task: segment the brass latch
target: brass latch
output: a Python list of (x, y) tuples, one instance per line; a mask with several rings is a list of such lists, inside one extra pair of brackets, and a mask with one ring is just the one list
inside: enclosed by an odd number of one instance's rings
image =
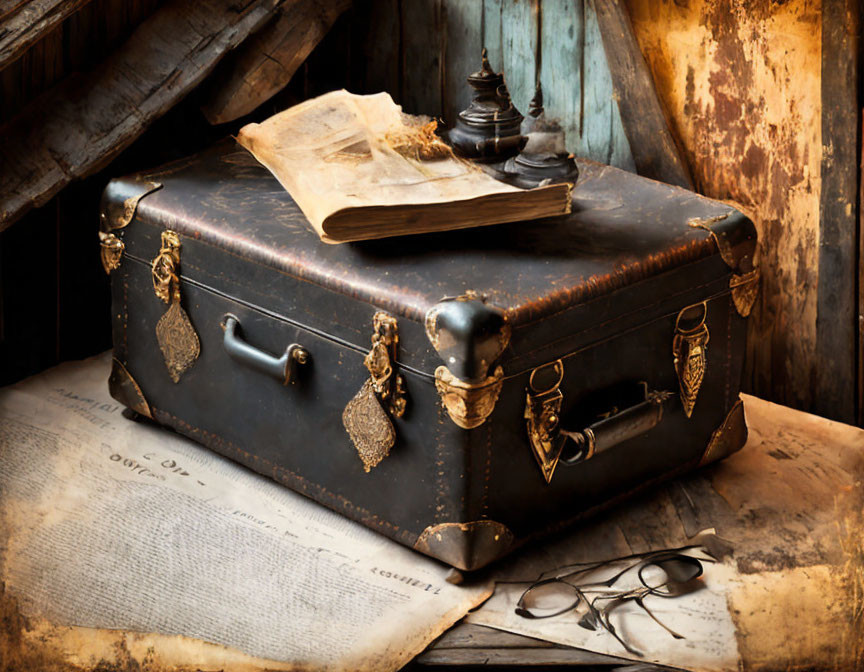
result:
[(108, 274), (119, 267), (125, 246), (122, 240), (113, 233), (107, 233), (101, 230), (99, 233), (101, 259), (104, 271)]
[(706, 323), (707, 313), (707, 303), (703, 302), (685, 308), (678, 313), (676, 320), (672, 346), (674, 367), (678, 378), (681, 402), (686, 416), (691, 417), (699, 391), (704, 380), (707, 364), (707, 346), (710, 336)]
[(158, 321), (156, 327), (156, 336), (169, 374), (173, 382), (177, 383), (184, 372), (193, 365), (200, 353), (200, 340), (186, 312), (181, 305), (180, 279), (179, 272), (181, 243), (178, 234), (169, 229), (162, 232), (160, 251), (151, 264), (151, 273), (154, 290), (157, 297), (170, 306)]
[(563, 400), (563, 395), (559, 388), (563, 379), (564, 367), (560, 359), (552, 363), (535, 369), (530, 374), (524, 416), (526, 420), (530, 446), (544, 478), (547, 483), (551, 482), (552, 477), (560, 456), (564, 440), (559, 431), (560, 413)]
[(372, 386), (381, 401), (386, 403), (391, 414), (397, 417), (402, 417), (405, 411), (406, 401), (404, 390), (404, 380), (402, 375), (394, 372), (394, 367), (399, 339), (398, 334), (398, 325), (396, 319), (384, 312), (377, 312), (373, 319), (372, 349), (364, 358), (364, 364), (369, 371)]
[(562, 428), (560, 417), (564, 394), (560, 390), (564, 372), (562, 359), (534, 368), (529, 378), (524, 414), (530, 446), (546, 483), (550, 483), (557, 465), (574, 466), (647, 432), (661, 422), (664, 404), (673, 396), (671, 392), (651, 390), (646, 382), (640, 382), (641, 393), (637, 396), (628, 393), (626, 402), (612, 406), (611, 410), (581, 429), (572, 431)]
[(396, 319), (384, 312), (377, 312), (373, 319), (372, 347), (364, 359), (364, 364), (371, 374), (356, 395), (349, 401), (343, 412), (343, 423), (367, 473), (389, 455), (390, 450), (395, 443), (395, 431), (390, 415), (398, 418), (403, 416), (406, 408), (405, 386), (403, 376), (394, 371), (398, 342), (398, 325)]

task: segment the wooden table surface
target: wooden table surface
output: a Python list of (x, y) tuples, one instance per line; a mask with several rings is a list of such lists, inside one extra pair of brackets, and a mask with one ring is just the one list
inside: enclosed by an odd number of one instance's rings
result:
[[(550, 566), (673, 546), (709, 526), (732, 547), (728, 558), (744, 579), (744, 586), (728, 596), (744, 670), (826, 669), (840, 670), (864, 668), (864, 434), (862, 430), (746, 396), (744, 405), (751, 436), (743, 450), (724, 461), (676, 479), (613, 508), (605, 514), (550, 541), (547, 547), (522, 551), (550, 561)], [(583, 651), (463, 622), (450, 629), (415, 660), (410, 669), (498, 666), (658, 670), (662, 668)], [(505, 574), (525, 558), (517, 557), (496, 568)], [(616, 527), (622, 534), (609, 534)]]

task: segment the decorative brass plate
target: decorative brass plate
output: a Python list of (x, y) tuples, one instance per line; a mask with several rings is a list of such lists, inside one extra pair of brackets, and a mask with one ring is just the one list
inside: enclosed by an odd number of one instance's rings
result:
[[(686, 416), (691, 417), (699, 391), (704, 380), (707, 364), (707, 346), (710, 336), (706, 323), (707, 314), (707, 303), (703, 302), (685, 308), (679, 312), (676, 321), (672, 347), (674, 365), (679, 382), (681, 402)], [(687, 314), (694, 310), (701, 310), (698, 318), (688, 318)]]
[(156, 296), (163, 301), (170, 304), (166, 312), (159, 320), (156, 327), (157, 340), (170, 376), (174, 383), (179, 382), (181, 375), (193, 365), (200, 353), (200, 340), (186, 312), (181, 305), (181, 299), (179, 269), (181, 244), (179, 237), (174, 231), (166, 230), (162, 232), (160, 252), (151, 264), (152, 282)]
[(346, 406), (342, 416), (343, 424), (360, 458), (367, 473), (389, 455), (390, 450), (395, 443), (396, 433), (389, 415), (402, 418), (407, 404), (403, 377), (394, 371), (398, 341), (398, 325), (396, 319), (384, 312), (377, 312), (373, 318), (372, 348), (363, 360), (371, 376)]
[[(530, 374), (524, 414), (530, 445), (534, 456), (547, 483), (551, 481), (561, 453), (563, 441), (558, 431), (563, 395), (559, 388), (563, 379), (564, 369), (563, 363), (560, 359), (535, 369)], [(550, 378), (544, 385), (542, 378), (548, 370)], [(537, 375), (539, 371), (541, 380)]]

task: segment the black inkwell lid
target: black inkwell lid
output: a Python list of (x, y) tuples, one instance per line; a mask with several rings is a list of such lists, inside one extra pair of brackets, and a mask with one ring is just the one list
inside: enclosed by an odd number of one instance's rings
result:
[(467, 81), (474, 90), (474, 96), (468, 108), (459, 113), (455, 124), (446, 137), (458, 156), (485, 162), (500, 162), (517, 154), (526, 141), (519, 130), (523, 117), (513, 105), (502, 74), (493, 71), (488, 61), (487, 50), (483, 48), (481, 69), (468, 77)]

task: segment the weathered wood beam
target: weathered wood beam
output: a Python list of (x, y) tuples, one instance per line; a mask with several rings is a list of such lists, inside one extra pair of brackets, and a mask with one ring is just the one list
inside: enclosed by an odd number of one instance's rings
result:
[(855, 422), (856, 409), (857, 323), (856, 289), (857, 281), (857, 219), (858, 215), (860, 106), (859, 89), (859, 53), (861, 9), (858, 0), (822, 0), (822, 55), (821, 78), (822, 106), (822, 147), (817, 306), (816, 341), (817, 366), (814, 372), (814, 410), (821, 415), (846, 422)]
[(0, 3), (0, 70), (20, 56), (37, 41), (82, 7), (90, 2), (90, 0), (11, 0), (10, 2)]
[(644, 176), (693, 190), (693, 182), (688, 165), (672, 133), (650, 71), (635, 36), (627, 10), (620, 0), (594, 0), (595, 10), (612, 79), (613, 86), (624, 128), (638, 173)]
[(97, 171), (137, 138), (153, 121), (161, 116), (204, 79), (226, 52), (235, 47), (266, 22), (280, 4), (280, 0), (196, 0), (170, 0), (138, 27), (126, 43), (88, 74), (71, 76), (35, 100), (0, 130), (0, 231), (31, 208), (42, 205), (73, 179), (84, 177)]
[(220, 64), (214, 87), (202, 107), (202, 111), (209, 122), (214, 125), (230, 122), (251, 112), (286, 86), (300, 66), (330, 29), (335, 21), (351, 4), (351, 0), (334, 0), (327, 2), (316, 0), (290, 0), (282, 5), (275, 19), (259, 31)]
[[(857, 342), (858, 348), (857, 371), (857, 422), (860, 427), (864, 427), (864, 91), (859, 91), (859, 96), (862, 100), (862, 110), (859, 117), (861, 145), (860, 149), (858, 207), (858, 294), (857, 301), (858, 305), (857, 320), (858, 337)], [(864, 39), (859, 44), (859, 66), (864, 68)]]

